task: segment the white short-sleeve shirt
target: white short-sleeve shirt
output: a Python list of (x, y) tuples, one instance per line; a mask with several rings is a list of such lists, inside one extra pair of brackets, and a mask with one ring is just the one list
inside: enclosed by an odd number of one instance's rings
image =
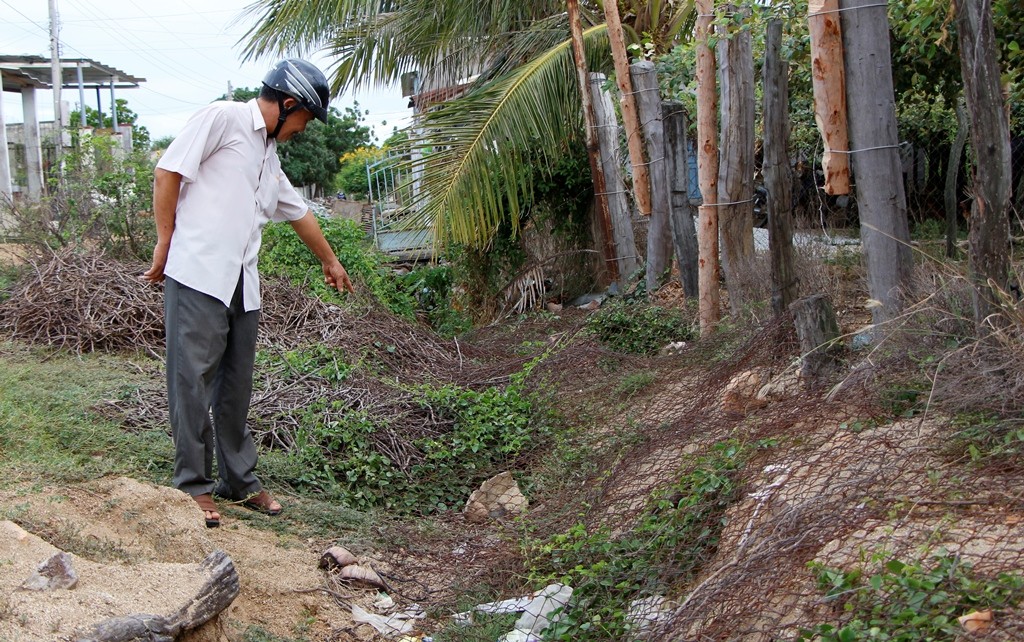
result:
[(298, 220), (306, 214), (308, 207), (283, 173), (276, 151), (276, 141), (268, 138), (264, 120), (255, 99), (246, 103), (222, 101), (213, 103), (194, 114), (160, 159), (156, 167), (182, 175), (174, 229), (164, 273), (179, 283), (214, 297), (229, 305), (240, 274), (244, 275), (244, 307), (247, 312), (260, 308), (259, 282), (257, 263), (263, 226), (271, 221)]

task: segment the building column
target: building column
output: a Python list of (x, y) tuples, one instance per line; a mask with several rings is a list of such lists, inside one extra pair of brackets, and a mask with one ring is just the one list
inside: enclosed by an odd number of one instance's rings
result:
[(23, 87), (22, 92), (24, 123), (24, 138), (28, 196), (30, 200), (36, 202), (41, 199), (43, 192), (43, 175), (41, 141), (38, 114), (36, 108), (36, 91), (34, 87)]
[(79, 97), (80, 123), (80, 128), (85, 128), (87, 125), (86, 106), (85, 101), (82, 64), (80, 60), (76, 67)]
[(6, 123), (3, 111), (3, 102), (0, 98), (0, 231), (6, 227), (4, 219), (5, 212), (3, 207), (13, 200), (13, 196), (9, 150), (6, 129)]
[(112, 123), (112, 131), (116, 134), (119, 129), (118, 115), (117, 111), (115, 89), (115, 85), (117, 81), (117, 76), (111, 77), (110, 92)]

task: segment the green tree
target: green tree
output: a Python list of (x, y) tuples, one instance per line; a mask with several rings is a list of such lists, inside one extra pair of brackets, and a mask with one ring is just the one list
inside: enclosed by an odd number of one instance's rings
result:
[(152, 141), (151, 146), (151, 150), (164, 150), (168, 148), (171, 143), (174, 139), (174, 136), (167, 135), (169, 136), (164, 136)]
[(331, 189), (340, 167), (340, 157), (345, 153), (370, 144), (370, 128), (362, 124), (362, 115), (357, 105), (340, 112), (332, 107), (329, 111), (327, 124), (317, 120), (311, 121), (304, 132), (279, 146), (279, 153), (284, 171), (291, 181), (298, 185), (315, 185), (322, 193)]
[(339, 171), (336, 175), (334, 185), (337, 190), (345, 193), (350, 200), (360, 200), (366, 197), (368, 190), (368, 184), (367, 165), (381, 159), (386, 151), (382, 149), (371, 147), (360, 147), (342, 155), (339, 160)]
[[(406, 73), (421, 73), (422, 87), (433, 89), (460, 88), (466, 95), (431, 107), (418, 124), (410, 145), (420, 149), (410, 162), (422, 172), (419, 214), (433, 222), (442, 239), (485, 247), (501, 224), (508, 221), (515, 230), (534, 192), (533, 173), (522, 170), (525, 162), (538, 160), (545, 167), (582, 134), (581, 109), (564, 3), (560, 0), (494, 0), (469, 7), (459, 0), (257, 0), (247, 11), (258, 20), (247, 36), (246, 57), (276, 56), (288, 51), (305, 54), (320, 50), (334, 58), (332, 86), (335, 93), (354, 88), (394, 84)], [(620, 12), (630, 21), (626, 33), (635, 42), (638, 29), (655, 29), (657, 45), (665, 50), (675, 42), (692, 12), (692, 3), (667, 3), (633, 0)], [(589, 70), (609, 72), (612, 61), (598, 2), (585, 2), (581, 8)], [(468, 86), (463, 79), (476, 78)]]
[[(133, 129), (132, 138), (134, 149), (144, 151), (150, 149), (150, 135), (147, 128), (138, 124), (138, 115), (128, 105), (127, 100), (120, 98), (116, 99), (118, 125), (132, 125)], [(112, 115), (108, 112), (103, 113), (101, 121), (99, 112), (87, 105), (85, 109), (87, 126), (95, 128), (113, 128), (113, 123)], [(71, 113), (70, 120), (72, 124), (80, 123), (81, 111), (77, 110)]]

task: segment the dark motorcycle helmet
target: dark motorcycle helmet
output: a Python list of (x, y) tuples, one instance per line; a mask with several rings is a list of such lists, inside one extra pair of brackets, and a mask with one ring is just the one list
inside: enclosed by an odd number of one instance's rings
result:
[(280, 61), (273, 66), (263, 79), (263, 84), (281, 92), (297, 100), (300, 106), (286, 111), (282, 108), (281, 121), (298, 108), (308, 109), (318, 120), (328, 123), (328, 105), (331, 98), (327, 79), (323, 72), (314, 65), (304, 60), (293, 58)]

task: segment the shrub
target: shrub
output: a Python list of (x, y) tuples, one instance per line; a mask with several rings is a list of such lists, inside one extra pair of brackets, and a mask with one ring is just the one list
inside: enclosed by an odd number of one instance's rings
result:
[(150, 210), (152, 202), (153, 166), (145, 152), (124, 153), (113, 137), (80, 135), (76, 138), (76, 148), (64, 157), (65, 172), (61, 180), (50, 185), (50, 195), (37, 204), (19, 204), (9, 208), (14, 224), (12, 236), (25, 243), (49, 250), (69, 247), (96, 250), (111, 258), (150, 261), (156, 237), (155, 226)]
[[(296, 434), (293, 461), (296, 465), (287, 468), (298, 475), (286, 481), (320, 490), (358, 509), (380, 507), (403, 513), (429, 513), (448, 510), (462, 503), (481, 481), (506, 468), (519, 456), (535, 448), (548, 433), (547, 425), (535, 415), (532, 403), (517, 382), (504, 388), (493, 387), (476, 391), (452, 385), (438, 387), (420, 386), (412, 389), (410, 403), (430, 412), (451, 428), (413, 437), (396, 434), (389, 425), (389, 417), (345, 409), (336, 401), (322, 400), (305, 409), (298, 418), (300, 427)], [(380, 449), (381, 437), (389, 443), (388, 452), (400, 451), (411, 455), (403, 465)]]
[(415, 300), (419, 312), (422, 312), (430, 326), (441, 336), (452, 337), (470, 329), (472, 324), (470, 317), (457, 308), (453, 301), (453, 271), (448, 265), (439, 265), (418, 268), (398, 278), (399, 286), (403, 292)]
[[(857, 640), (875, 640), (887, 642), (916, 642), (920, 640), (959, 639), (963, 631), (956, 618), (975, 610), (1011, 608), (1024, 599), (1024, 577), (1003, 573), (991, 578), (977, 577), (972, 571), (972, 565), (941, 549), (930, 564), (889, 559), (878, 572), (866, 578), (860, 569), (846, 570), (831, 568), (815, 563), (809, 565), (827, 602), (832, 602), (843, 615), (841, 624), (821, 624), (801, 631), (799, 640), (819, 640), (823, 642), (845, 642)], [(880, 554), (875, 557), (876, 561), (883, 561)]]
[[(370, 294), (396, 315), (412, 319), (416, 301), (408, 294), (400, 289), (384, 268), (380, 253), (371, 248), (362, 229), (354, 221), (330, 218), (320, 220), (321, 227), (328, 242), (354, 282), (366, 288)], [(327, 300), (338, 300), (339, 295), (324, 283), (321, 265), (287, 223), (271, 223), (263, 229), (263, 243), (260, 254), (261, 269), (265, 274), (287, 277), (295, 283), (308, 285), (318, 296)]]
[(739, 497), (738, 474), (755, 448), (733, 440), (727, 440), (714, 445), (708, 453), (692, 457), (673, 484), (654, 494), (633, 528), (623, 535), (613, 536), (607, 527), (590, 533), (584, 524), (578, 524), (544, 542), (527, 542), (533, 584), (542, 584), (555, 581), (574, 586), (574, 606), (560, 621), (545, 633), (545, 640), (578, 640), (580, 632), (590, 632), (595, 639), (632, 640), (627, 614), (632, 600), (667, 593), (671, 586), (683, 584), (695, 578), (704, 561), (710, 558), (717, 548), (727, 508)]
[(682, 311), (655, 306), (644, 303), (616, 302), (594, 314), (587, 320), (586, 327), (603, 344), (612, 349), (622, 352), (645, 354), (652, 354), (670, 342), (690, 340), (696, 336), (692, 325), (685, 317)]

